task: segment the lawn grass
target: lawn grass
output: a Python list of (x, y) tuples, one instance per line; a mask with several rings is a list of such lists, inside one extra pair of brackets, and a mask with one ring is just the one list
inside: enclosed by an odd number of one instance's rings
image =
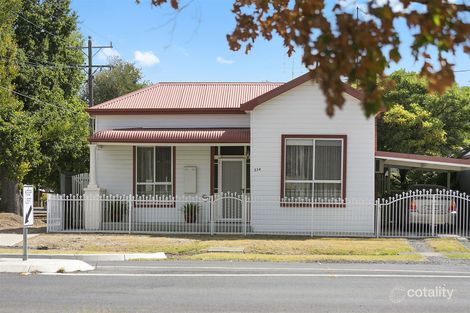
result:
[(282, 255), (247, 253), (203, 253), (193, 255), (177, 257), (177, 259), (184, 260), (216, 261), (253, 261), (276, 262), (420, 262), (425, 260), (422, 255), (414, 253), (399, 255), (331, 255)]
[(459, 253), (470, 253), (470, 249), (466, 247), (456, 239), (454, 238), (433, 238), (431, 239), (426, 239), (426, 243), (434, 250), (437, 252), (446, 253), (458, 252)]
[[(63, 254), (118, 253), (139, 253), (164, 252), (173, 259), (228, 260), (289, 261), (305, 262), (316, 261), (363, 261), (367, 262), (378, 261), (418, 261), (422, 260), (421, 256), (417, 255), (406, 239), (346, 238), (320, 238), (277, 236), (252, 236), (248, 237), (234, 236), (171, 236), (98, 234), (42, 234), (30, 240), (30, 253), (39, 254), (59, 253)], [(226, 252), (222, 253), (208, 253), (208, 248), (229, 248), (231, 247), (243, 248), (244, 253)], [(0, 253), (21, 253), (20, 249), (0, 249)], [(47, 250), (35, 250), (34, 247), (47, 247)]]
[(402, 239), (364, 239), (342, 238), (292, 238), (286, 237), (278, 238), (260, 237), (262, 238), (253, 237), (248, 238), (234, 238), (227, 240), (222, 239), (214, 242), (212, 246), (223, 247), (244, 247), (244, 253), (265, 254), (296, 255), (395, 255), (405, 252), (412, 252), (413, 248), (409, 245), (407, 241)]
[(470, 253), (445, 253), (444, 255), (450, 259), (470, 260)]

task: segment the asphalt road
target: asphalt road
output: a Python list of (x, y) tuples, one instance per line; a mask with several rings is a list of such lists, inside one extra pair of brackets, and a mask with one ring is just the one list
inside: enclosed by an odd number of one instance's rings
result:
[(31, 275), (27, 276), (0, 274), (0, 312), (188, 312), (394, 312), (470, 312), (470, 265), (404, 265), (382, 264), (300, 264), (213, 262), (109, 262), (97, 264), (97, 270), (84, 274)]

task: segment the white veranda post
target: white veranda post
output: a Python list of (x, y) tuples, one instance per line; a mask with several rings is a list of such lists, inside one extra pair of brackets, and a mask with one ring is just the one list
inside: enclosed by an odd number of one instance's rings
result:
[(100, 204), (99, 200), (100, 194), (100, 189), (96, 182), (96, 150), (97, 146), (94, 144), (89, 144), (90, 153), (89, 184), (84, 190), (84, 224), (86, 230), (97, 230), (101, 222), (100, 217), (101, 219)]

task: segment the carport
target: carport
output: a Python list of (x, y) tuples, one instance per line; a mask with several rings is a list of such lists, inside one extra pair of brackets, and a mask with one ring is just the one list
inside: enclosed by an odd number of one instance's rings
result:
[(450, 188), (451, 184), (451, 174), (456, 172), (469, 171), (470, 169), (470, 159), (458, 159), (454, 158), (430, 156), (382, 151), (376, 151), (375, 155), (376, 165), (375, 177), (376, 181), (376, 196), (381, 196), (387, 189), (390, 185), (389, 180), (391, 175), (386, 175), (384, 168), (411, 169), (416, 169), (432, 171), (447, 172), (447, 187)]

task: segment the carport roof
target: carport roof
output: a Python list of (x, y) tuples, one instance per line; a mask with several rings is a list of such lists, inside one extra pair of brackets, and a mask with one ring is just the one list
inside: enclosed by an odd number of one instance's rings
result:
[(459, 171), (470, 170), (470, 159), (459, 159), (444, 157), (429, 156), (403, 153), (380, 151), (376, 151), (375, 156), (376, 159), (384, 160), (384, 165), (394, 166), (404, 168), (418, 168), (431, 170), (454, 171)]

